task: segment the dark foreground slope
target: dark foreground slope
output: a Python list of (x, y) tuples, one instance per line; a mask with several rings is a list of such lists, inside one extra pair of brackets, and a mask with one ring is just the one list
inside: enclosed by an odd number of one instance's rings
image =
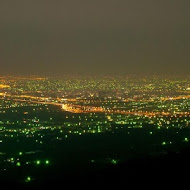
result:
[(55, 189), (64, 189), (68, 187), (70, 188), (74, 187), (79, 188), (79, 187), (91, 189), (91, 188), (95, 187), (99, 188), (104, 187), (108, 188), (115, 187), (122, 187), (124, 184), (124, 188), (133, 186), (134, 187), (150, 186), (155, 187), (168, 185), (174, 187), (177, 185), (183, 186), (183, 185), (188, 183), (190, 176), (190, 149), (185, 149), (178, 152), (168, 152), (168, 154), (156, 156), (150, 156), (145, 158), (133, 160), (123, 163), (117, 165), (113, 165), (105, 169), (94, 172), (89, 172), (81, 175), (65, 176), (57, 175), (56, 173), (52, 173), (52, 175), (50, 178), (43, 181), (36, 181), (29, 183), (21, 183), (19, 184), (15, 182), (3, 181), (7, 186), (12, 186), (27, 189), (33, 189), (37, 188), (44, 189), (50, 188)]

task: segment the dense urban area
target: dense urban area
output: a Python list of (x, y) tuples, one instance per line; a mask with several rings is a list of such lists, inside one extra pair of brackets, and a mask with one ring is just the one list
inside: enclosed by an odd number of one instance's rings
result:
[(0, 76), (0, 175), (1, 179), (17, 182), (23, 184), (40, 183), (41, 181), (54, 180), (54, 178), (81, 176), (132, 160), (149, 156), (166, 155), (170, 151), (177, 152), (184, 148), (189, 146), (190, 134), (190, 77), (184, 76), (156, 76), (152, 75), (105, 76), (64, 76), (56, 77), (40, 77), (32, 76), (28, 77), (14, 76)]

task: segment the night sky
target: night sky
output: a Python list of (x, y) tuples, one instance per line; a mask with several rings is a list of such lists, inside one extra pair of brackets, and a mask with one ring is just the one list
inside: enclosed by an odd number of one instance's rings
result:
[(190, 66), (190, 13), (189, 9), (190, 5), (190, 0), (50, 0), (0, 0), (0, 74), (10, 74), (14, 73), (21, 74), (58, 73), (91, 73), (110, 74), (115, 73), (119, 74), (132, 73), (185, 73), (189, 72)]

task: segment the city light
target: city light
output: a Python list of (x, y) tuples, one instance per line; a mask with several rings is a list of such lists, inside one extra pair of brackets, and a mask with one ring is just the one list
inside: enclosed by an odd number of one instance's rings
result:
[[(25, 78), (7, 77), (3, 85), (11, 86), (0, 89), (0, 140), (2, 148), (0, 155), (2, 159), (0, 163), (0, 169), (9, 173), (9, 171), (15, 171), (18, 175), (19, 180), (23, 179), (23, 175), (27, 177), (28, 171), (32, 171), (35, 179), (40, 180), (39, 174), (46, 174), (50, 177), (49, 171), (60, 169), (66, 175), (66, 171), (70, 168), (78, 167), (95, 168), (117, 167), (130, 158), (139, 159), (138, 155), (167, 155), (167, 151), (177, 150), (185, 146), (189, 146), (190, 109), (189, 105), (190, 97), (190, 93), (187, 87), (189, 83), (189, 79), (180, 80), (167, 78), (160, 78), (154, 79), (146, 77), (146, 80), (141, 80), (137, 77), (133, 78), (117, 77), (106, 78), (94, 77), (86, 79), (82, 77), (57, 79), (45, 78), (42, 81), (35, 78)], [(25, 181), (28, 182), (34, 182), (29, 175)]]
[(45, 163), (47, 165), (50, 163), (49, 160), (46, 160)]
[(36, 163), (38, 165), (40, 165), (41, 161), (39, 160), (37, 160)]
[(31, 181), (31, 177), (29, 175), (26, 179), (26, 182), (30, 182)]

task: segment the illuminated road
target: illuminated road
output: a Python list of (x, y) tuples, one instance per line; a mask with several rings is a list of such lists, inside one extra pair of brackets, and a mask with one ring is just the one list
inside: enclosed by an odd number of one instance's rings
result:
[[(108, 109), (102, 108), (103, 107), (86, 106), (80, 105), (76, 105), (76, 102), (83, 102), (88, 101), (93, 102), (93, 103), (98, 101), (91, 100), (71, 99), (62, 99), (58, 98), (54, 100), (53, 99), (49, 100), (49, 98), (45, 97), (37, 97), (25, 95), (21, 95), (19, 96), (2, 93), (0, 93), (0, 96), (4, 96), (1, 99), (7, 98), (5, 99), (18, 102), (23, 102), (41, 104), (58, 106), (62, 108), (64, 110), (68, 112), (75, 113), (106, 113), (110, 114), (111, 113), (115, 114), (134, 115), (141, 115), (148, 116), (150, 117), (159, 115), (166, 116), (178, 114), (179, 115), (190, 115), (190, 112), (176, 112), (175, 114), (168, 112), (158, 112), (138, 111), (133, 111), (117, 110), (112, 108)], [(184, 99), (190, 99), (190, 95), (185, 95), (187, 96), (170, 97), (166, 98), (162, 98), (159, 100), (164, 101), (168, 101)], [(134, 100), (140, 102), (145, 101), (143, 102), (150, 101), (154, 101), (152, 100)], [(130, 100), (125, 100), (128, 101)]]
[[(169, 112), (155, 112), (137, 111), (129, 111), (119, 110), (109, 109), (105, 109), (101, 107), (85, 106), (75, 105), (59, 103), (54, 102), (50, 102), (44, 101), (45, 102), (39, 101), (31, 101), (18, 99), (14, 99), (14, 101), (17, 101), (31, 103), (41, 104), (50, 105), (58, 106), (60, 107), (65, 111), (73, 113), (106, 113), (111, 114), (111, 113), (115, 114), (130, 115), (142, 115), (150, 117), (162, 115), (163, 116), (168, 116), (175, 115)], [(181, 115), (190, 115), (190, 112), (177, 112), (174, 114)]]
[(0, 89), (11, 88), (9, 87), (11, 86), (7, 85), (0, 84)]

